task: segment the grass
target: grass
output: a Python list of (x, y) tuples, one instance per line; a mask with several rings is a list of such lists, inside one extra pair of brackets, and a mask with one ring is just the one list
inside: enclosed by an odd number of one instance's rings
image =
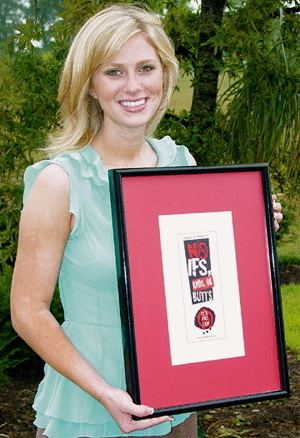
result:
[[(174, 110), (177, 113), (179, 113), (183, 110), (189, 111), (191, 107), (192, 99), (193, 95), (192, 80), (192, 76), (185, 75), (181, 72), (178, 79), (177, 84), (178, 89), (174, 91), (170, 104), (170, 108)], [(220, 96), (229, 86), (229, 82), (228, 75), (220, 75), (218, 87)]]
[[(300, 360), (300, 283), (294, 284), (282, 285), (281, 288), (282, 303), (286, 342), (288, 348), (292, 351), (296, 353), (298, 359)], [(280, 264), (293, 264), (300, 265), (300, 209), (298, 206), (295, 218), (286, 235), (282, 237), (277, 246), (278, 259)]]
[(170, 108), (175, 110), (176, 113), (180, 113), (183, 109), (189, 111), (191, 107), (193, 91), (192, 84), (192, 78), (182, 73), (178, 77), (177, 86), (179, 88), (174, 91), (170, 104)]
[(287, 347), (292, 351), (296, 353), (298, 359), (300, 360), (300, 294), (300, 284), (289, 284), (281, 287), (282, 302), (284, 323), (285, 329), (285, 334)]
[(290, 264), (296, 264), (300, 265), (300, 206), (297, 210), (296, 216), (293, 222), (290, 226), (289, 232), (284, 236), (282, 238), (279, 242), (277, 246), (278, 259), (280, 263), (285, 264), (289, 263)]

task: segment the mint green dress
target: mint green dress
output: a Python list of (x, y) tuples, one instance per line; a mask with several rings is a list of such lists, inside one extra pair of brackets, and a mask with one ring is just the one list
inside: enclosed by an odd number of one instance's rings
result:
[[(120, 319), (112, 228), (108, 173), (96, 151), (89, 145), (77, 151), (58, 155), (51, 159), (41, 161), (27, 168), (24, 177), (25, 186), (24, 197), (25, 201), (40, 171), (50, 164), (57, 164), (67, 172), (70, 182), (70, 211), (75, 215), (75, 225), (68, 238), (59, 275), (59, 287), (65, 320), (62, 325), (62, 329), (83, 356), (101, 373), (105, 380), (115, 387), (126, 389), (125, 380)], [(171, 429), (170, 422), (141, 431), (123, 435), (117, 425), (102, 405), (79, 387), (46, 364), (44, 378), (40, 384), (33, 404), (36, 414), (35, 426), (45, 429), (45, 435), (50, 438), (59, 438), (137, 436), (160, 436), (169, 433)], [(158, 166), (169, 166), (192, 165), (193, 159), (186, 147), (176, 145), (169, 136), (160, 140), (148, 139), (149, 143), (158, 155)], [(172, 425), (176, 425), (185, 420), (189, 414), (176, 415)]]

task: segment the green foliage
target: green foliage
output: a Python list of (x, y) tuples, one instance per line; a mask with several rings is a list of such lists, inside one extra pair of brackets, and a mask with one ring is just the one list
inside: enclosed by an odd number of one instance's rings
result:
[(56, 45), (65, 53), (70, 44), (71, 40), (83, 24), (89, 18), (101, 9), (106, 6), (117, 3), (125, 3), (136, 4), (154, 9), (158, 12), (163, 12), (164, 3), (163, 0), (140, 0), (142, 1), (118, 0), (117, 2), (113, 2), (110, 0), (64, 0), (60, 5), (59, 13), (58, 15), (59, 19), (53, 24), (51, 32), (53, 37), (55, 38)]
[(198, 413), (197, 418), (197, 438), (205, 438), (205, 433), (203, 425), (202, 415), (199, 414), (201, 413)]
[(191, 75), (194, 72), (193, 65), (196, 59), (197, 53), (197, 45), (194, 41), (198, 41), (199, 37), (198, 14), (191, 10), (186, 1), (180, 1), (167, 2), (167, 11), (163, 19), (163, 23), (168, 32), (169, 35), (174, 43), (177, 56), (180, 62), (181, 69), (186, 73)]
[(18, 0), (7, 0), (0, 3), (0, 41), (3, 42), (9, 40), (17, 42), (19, 35), (20, 37), (20, 43), (19, 48), (24, 46), (28, 47), (32, 46), (32, 39), (39, 43), (39, 45), (45, 48), (51, 44), (51, 33), (48, 31), (50, 26), (55, 22), (57, 16), (60, 0), (29, 0), (26, 2), (21, 2)]
[(283, 200), (281, 201), (283, 205), (284, 216), (284, 220), (279, 234), (278, 249), (278, 257), (280, 265), (287, 264), (293, 264), (300, 265), (300, 202), (298, 198), (293, 204), (290, 200), (286, 202)]
[(300, 97), (299, 93), (300, 87), (300, 79), (299, 72), (286, 72), (284, 60), (267, 53), (265, 56), (261, 55), (252, 65), (248, 65), (244, 73), (227, 91), (223, 98), (231, 100), (228, 104), (224, 126), (224, 130), (229, 133), (228, 140), (229, 151), (234, 162), (259, 162), (270, 161), (281, 177), (282, 173), (284, 178), (297, 177), (299, 173), (300, 135)]
[[(224, 426), (222, 422), (216, 421), (217, 422), (212, 422), (215, 416), (216, 412), (215, 410), (206, 412), (203, 419), (205, 425), (206, 423), (211, 426), (206, 427), (207, 436), (217, 438), (226, 438), (224, 437), (233, 438), (239, 438), (246, 437), (250, 436), (253, 431), (254, 430), (249, 428), (251, 425), (251, 420), (247, 418), (241, 413), (238, 411), (235, 412), (230, 419), (230, 423), (228, 427)], [(213, 427), (217, 429), (213, 433), (210, 429)], [(241, 405), (245, 407), (247, 405)]]
[(0, 187), (0, 206), (2, 212), (0, 222), (1, 252), (0, 263), (12, 262), (15, 254), (17, 230), (21, 207), (22, 177), (25, 167), (34, 161), (38, 156), (37, 149), (43, 145), (47, 134), (57, 123), (57, 110), (56, 99), (57, 79), (60, 68), (60, 62), (50, 53), (45, 53), (36, 49), (18, 52), (13, 57), (5, 56), (0, 60), (0, 66), (3, 73), (0, 78), (0, 170), (2, 177), (2, 183)]
[(249, 436), (249, 433), (251, 433), (251, 429), (248, 429), (241, 431), (231, 428), (223, 427), (221, 427), (218, 432), (217, 438), (240, 438)]
[(42, 35), (40, 25), (33, 20), (29, 18), (23, 23), (17, 24), (15, 29), (17, 34), (15, 40), (17, 45), (20, 50), (32, 49), (34, 47), (33, 40), (39, 41)]
[(187, 146), (195, 158), (199, 166), (204, 166), (218, 164), (224, 164), (226, 160), (224, 152), (225, 148), (224, 138), (220, 132), (216, 129), (212, 128), (203, 133), (199, 127), (195, 124), (191, 125), (189, 122), (189, 113), (186, 111), (182, 111), (178, 114), (173, 110), (169, 110), (160, 124), (155, 133), (157, 137), (168, 135), (175, 139), (178, 144), (182, 144)]
[(14, 33), (15, 26), (20, 20), (24, 13), (25, 7), (23, 3), (18, 0), (7, 0), (0, 2), (0, 41), (5, 41), (8, 37)]
[[(300, 188), (297, 179), (299, 175), (300, 131), (299, 56), (300, 52), (299, 35), (299, 14), (286, 12), (287, 3), (279, 0), (269, 0), (263, 3), (257, 0), (227, 1), (227, 10), (221, 25), (219, 22), (222, 11), (222, 2), (202, 2), (202, 13), (187, 11), (186, 2), (178, 1), (170, 2), (168, 11), (164, 20), (171, 37), (175, 40), (176, 51), (182, 61), (182, 69), (193, 76), (194, 95), (190, 116), (186, 144), (191, 146), (199, 163), (211, 164), (220, 163), (270, 162), (273, 179), (287, 197)], [(216, 110), (215, 105), (218, 72), (229, 77), (231, 85), (222, 96)], [(203, 41), (199, 46), (194, 42)]]
[[(18, 32), (13, 45), (15, 51), (11, 51), (11, 45), (4, 47), (0, 61), (0, 169), (1, 175), (0, 198), (0, 250), (0, 381), (4, 379), (8, 370), (29, 362), (33, 367), (41, 365), (35, 354), (19, 337), (13, 330), (10, 319), (9, 297), (12, 269), (16, 251), (19, 218), (22, 205), (22, 195), (23, 189), (22, 178), (25, 167), (40, 157), (38, 150), (42, 147), (47, 135), (57, 124), (57, 109), (56, 98), (59, 75), (65, 53), (58, 44), (52, 52), (33, 47), (32, 40), (40, 37), (39, 26), (30, 19), (18, 26)], [(62, 311), (59, 299), (56, 293), (52, 306), (53, 311), (60, 321), (62, 318)]]
[(51, 43), (51, 34), (48, 29), (55, 21), (57, 16), (59, 7), (61, 0), (29, 0), (29, 4), (25, 11), (25, 16), (27, 20), (33, 20), (39, 27), (39, 37), (34, 39), (41, 41), (42, 48), (48, 48)]
[(20, 186), (7, 183), (2, 185), (0, 188), (0, 208), (1, 212), (0, 219), (0, 260), (0, 273), (2, 268), (5, 269), (7, 264), (11, 266), (13, 262), (16, 251), (17, 241), (17, 229), (20, 215), (22, 190)]
[(221, 126), (227, 136), (228, 152), (233, 162), (254, 162), (269, 161), (276, 179), (289, 181), (289, 188), (293, 190), (299, 190), (297, 179), (299, 172), (300, 136), (300, 63), (299, 36), (295, 32), (295, 26), (300, 24), (300, 17), (296, 15), (285, 20), (284, 13), (277, 17), (278, 13), (283, 6), (283, 2), (270, 0), (263, 3), (256, 0), (248, 1), (240, 8), (227, 16), (223, 26), (216, 35), (214, 42), (226, 52), (224, 65), (225, 71), (233, 78), (233, 83), (225, 92), (221, 98), (220, 105), (226, 110)]
[(19, 341), (18, 335), (13, 330), (10, 319), (9, 294), (12, 272), (12, 268), (6, 265), (0, 278), (0, 383), (6, 380), (6, 371), (19, 365), (25, 361), (33, 358), (33, 351), (23, 343), (21, 344)]

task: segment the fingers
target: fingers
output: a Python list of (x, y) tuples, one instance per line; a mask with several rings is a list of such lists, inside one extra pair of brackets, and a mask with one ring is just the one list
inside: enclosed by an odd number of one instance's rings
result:
[(148, 416), (153, 414), (154, 410), (153, 408), (143, 405), (137, 405), (133, 403), (131, 408), (130, 411), (131, 414), (137, 417), (143, 417)]
[(134, 420), (131, 418), (127, 423), (125, 420), (124, 424), (119, 425), (119, 426), (123, 433), (131, 433), (138, 430), (142, 430), (147, 428), (152, 427), (165, 422), (166, 422), (174, 420), (171, 417), (167, 416), (160, 416), (162, 417), (158, 417), (140, 420)]
[[(144, 429), (160, 424), (164, 422), (172, 421), (173, 419), (168, 416), (164, 416), (152, 418), (143, 419), (139, 420), (135, 420), (130, 416), (129, 422), (125, 421), (121, 427), (122, 431), (126, 433), (130, 433), (135, 431)], [(154, 410), (153, 408), (143, 405), (137, 405), (133, 403), (130, 410), (130, 414), (134, 416), (142, 418), (143, 417), (148, 416), (153, 414)]]
[(273, 210), (276, 212), (280, 212), (282, 211), (282, 207), (280, 203), (278, 202), (273, 202)]
[(273, 202), (273, 211), (277, 213), (280, 213), (282, 216), (281, 211), (282, 213), (282, 207), (280, 203), (278, 202)]
[(165, 422), (172, 421), (172, 418), (168, 416), (164, 416), (160, 417), (157, 417), (149, 419), (134, 421), (134, 424), (135, 430), (140, 430), (154, 426)]
[(277, 197), (274, 193), (272, 196), (272, 202), (274, 218), (274, 223), (275, 231), (277, 231), (279, 229), (280, 225), (280, 223), (282, 220), (283, 219), (282, 208), (281, 204), (277, 201)]
[(283, 217), (282, 213), (275, 213), (274, 211), (274, 220), (279, 223), (280, 222), (282, 221)]
[(272, 196), (272, 200), (273, 210), (277, 212), (281, 212), (282, 208), (281, 204), (280, 203), (277, 199), (277, 195), (273, 194)]
[[(143, 417), (149, 416), (153, 414), (154, 413), (154, 409), (150, 407), (143, 405), (137, 405), (133, 403), (132, 406), (132, 408), (130, 410), (131, 415), (142, 418)], [(171, 421), (172, 419), (172, 417), (168, 416), (163, 416), (159, 417), (156, 417), (155, 420), (160, 419), (159, 423), (166, 421)], [(141, 423), (142, 420), (138, 420), (138, 423)], [(150, 420), (154, 420), (154, 418), (150, 419)], [(148, 422), (149, 419), (147, 419)]]
[[(152, 415), (154, 412), (154, 408), (144, 405), (138, 405), (133, 402), (131, 396), (125, 391), (111, 387), (106, 391), (105, 406), (106, 408), (114, 419), (123, 433), (129, 433), (156, 425), (165, 422), (173, 420), (168, 416), (163, 416), (152, 418), (144, 418)], [(134, 421), (133, 416), (144, 419)]]

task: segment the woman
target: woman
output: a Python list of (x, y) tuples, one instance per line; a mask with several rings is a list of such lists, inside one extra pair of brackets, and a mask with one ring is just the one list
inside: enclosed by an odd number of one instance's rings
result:
[[(35, 400), (37, 437), (60, 438), (139, 436), (197, 437), (195, 417), (187, 414), (134, 421), (132, 416), (143, 417), (152, 413), (152, 407), (135, 405), (124, 389), (125, 383), (121, 333), (109, 198), (107, 172), (109, 168), (194, 165), (195, 161), (184, 146), (177, 146), (168, 136), (159, 141), (148, 137), (163, 116), (174, 87), (178, 67), (173, 48), (157, 17), (136, 7), (120, 5), (107, 8), (92, 17), (82, 28), (74, 40), (65, 63), (59, 90), (62, 124), (60, 130), (51, 140), (47, 150), (51, 158), (40, 162), (26, 169), (24, 203), (20, 224), (19, 245), (12, 286), (12, 319), (15, 330), (46, 361), (45, 376), (39, 387)], [(58, 276), (65, 321), (61, 328), (49, 309)], [(277, 219), (281, 220), (280, 205), (277, 205)]]

